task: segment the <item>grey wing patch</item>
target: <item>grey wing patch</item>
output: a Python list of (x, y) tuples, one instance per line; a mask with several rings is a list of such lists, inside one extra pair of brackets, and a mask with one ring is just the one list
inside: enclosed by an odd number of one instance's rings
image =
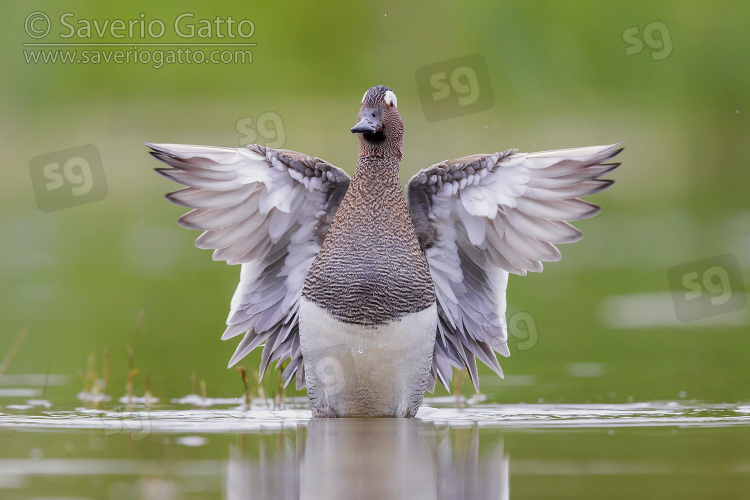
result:
[(441, 162), (419, 172), (409, 180), (407, 194), (407, 202), (419, 243), (424, 251), (433, 246), (437, 236), (438, 229), (432, 213), (432, 208), (434, 195), (442, 190), (446, 184), (453, 186), (457, 189), (484, 176), (496, 167), (498, 160), (515, 152), (517, 150), (509, 150), (502, 153), (488, 154), (480, 154)]
[(431, 218), (431, 202), (429, 194), (422, 189), (414, 189), (408, 191), (408, 195), (407, 202), (413, 225), (421, 248), (424, 251), (434, 245), (436, 238), (437, 230)]
[(315, 231), (320, 246), (323, 242), (337, 210), (349, 186), (349, 176), (339, 169), (320, 159), (307, 156), (293, 151), (280, 149), (274, 150), (258, 145), (247, 146), (261, 154), (275, 158), (311, 179), (316, 177), (332, 183), (332, 188), (325, 191), (325, 200), (318, 215), (318, 221)]
[[(453, 366), (468, 370), (473, 383), (478, 389), (478, 375), (475, 359), (478, 358), (502, 376), (502, 370), (493, 352), (493, 347), (505, 355), (508, 351), (504, 341), (504, 304), (498, 303), (494, 288), (500, 286), (504, 289), (504, 280), (495, 269), (488, 268), (483, 252), (470, 243), (464, 227), (457, 223), (451, 206), (438, 198), (438, 193), (455, 193), (469, 185), (473, 185), (494, 170), (501, 159), (513, 154), (516, 150), (509, 150), (501, 153), (476, 155), (438, 163), (418, 173), (409, 181), (407, 193), (408, 206), (419, 242), (426, 254), (438, 295), (438, 328), (428, 389), (432, 393), (437, 380), (446, 388), (450, 387)], [(462, 315), (459, 300), (473, 313)]]

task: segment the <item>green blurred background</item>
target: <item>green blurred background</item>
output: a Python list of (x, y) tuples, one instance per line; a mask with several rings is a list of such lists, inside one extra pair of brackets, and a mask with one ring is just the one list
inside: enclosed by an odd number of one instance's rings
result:
[[(624, 165), (609, 177), (618, 181), (613, 188), (592, 198), (604, 211), (594, 219), (576, 224), (586, 234), (583, 242), (562, 247), (563, 261), (547, 265), (544, 273), (509, 278), (509, 311), (528, 311), (534, 343), (511, 341), (512, 358), (500, 360), (507, 376), (503, 382), (482, 366), (482, 392), (498, 402), (614, 402), (678, 399), (718, 402), (750, 399), (747, 358), (750, 348), (747, 308), (694, 323), (677, 321), (669, 295), (668, 269), (730, 252), (746, 270), (750, 262), (749, 172), (750, 6), (747, 2), (686, 3), (630, 1), (510, 2), (472, 6), (449, 2), (330, 2), (324, 5), (247, 2), (134, 2), (118, 5), (90, 2), (4, 2), (0, 33), (0, 103), (3, 161), (0, 177), (0, 357), (10, 348), (18, 332), (28, 324), (31, 330), (7, 373), (52, 373), (72, 376), (73, 386), (51, 388), (49, 399), (69, 398), (77, 391), (75, 375), (94, 354), (100, 367), (103, 349), (111, 351), (111, 393), (122, 396), (128, 368), (125, 342), (132, 342), (138, 311), (145, 310), (136, 347), (136, 392), (141, 394), (147, 373), (155, 396), (169, 398), (189, 393), (191, 373), (206, 381), (209, 396), (235, 396), (243, 390), (238, 375), (225, 367), (237, 341), (219, 341), (240, 269), (211, 261), (211, 253), (192, 246), (198, 233), (179, 228), (175, 220), (185, 211), (162, 198), (177, 186), (155, 174), (143, 141), (238, 146), (249, 119), (272, 116), (287, 138), (283, 147), (319, 156), (351, 172), (356, 160), (356, 140), (350, 132), (364, 90), (379, 83), (394, 88), (406, 126), (403, 178), (442, 159), (512, 148), (530, 151), (625, 142)], [(140, 43), (141, 39), (61, 39), (60, 14), (71, 12), (70, 20), (163, 19), (168, 31), (158, 42), (184, 42), (171, 33), (171, 24), (181, 13), (192, 12), (195, 20), (220, 18), (251, 19), (255, 26), (252, 64), (106, 64), (27, 64), (24, 43), (37, 42), (24, 31), (24, 20), (34, 10), (46, 13), (54, 26), (44, 42)], [(49, 213), (39, 211), (29, 173), (31, 158), (91, 143), (100, 151), (109, 194), (103, 200)], [(436, 122), (426, 120), (414, 74), (422, 66), (477, 53), (486, 58), (495, 102), (488, 110)], [(629, 33), (640, 36), (657, 20), (665, 25), (638, 49)], [(227, 43), (216, 36), (187, 42)], [(253, 353), (243, 364), (257, 367), (259, 353)], [(734, 273), (735, 293), (745, 294)]]

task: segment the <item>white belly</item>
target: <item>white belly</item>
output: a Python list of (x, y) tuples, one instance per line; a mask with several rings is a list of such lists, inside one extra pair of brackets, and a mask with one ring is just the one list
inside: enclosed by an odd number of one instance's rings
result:
[(422, 401), (431, 369), (437, 323), (437, 309), (435, 304), (420, 312), (408, 314), (389, 324), (376, 326), (367, 326), (341, 322), (313, 303), (301, 297), (299, 314), (300, 328), (300, 345), (305, 366), (305, 379), (314, 417), (347, 416), (388, 416), (409, 417), (415, 414)]

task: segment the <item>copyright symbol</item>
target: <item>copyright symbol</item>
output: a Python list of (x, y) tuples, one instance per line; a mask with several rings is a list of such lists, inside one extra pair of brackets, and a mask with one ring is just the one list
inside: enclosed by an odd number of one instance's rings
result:
[(45, 13), (38, 11), (30, 13), (25, 20), (25, 32), (31, 37), (35, 39), (40, 39), (46, 36), (49, 32), (51, 28), (51, 23), (49, 18)]

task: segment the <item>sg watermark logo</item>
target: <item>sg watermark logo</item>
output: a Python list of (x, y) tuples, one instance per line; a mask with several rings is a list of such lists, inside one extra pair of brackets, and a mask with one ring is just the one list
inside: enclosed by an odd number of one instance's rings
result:
[(313, 361), (314, 373), (314, 378), (317, 379), (319, 390), (321, 390), (326, 397), (331, 397), (343, 392), (357, 391), (360, 386), (359, 376), (356, 372), (347, 374), (343, 366), (354, 367), (354, 361), (351, 347), (344, 345), (335, 345), (329, 347), (318, 349), (308, 354)]
[(626, 45), (625, 50), (625, 54), (629, 56), (639, 54), (644, 50), (644, 43), (650, 50), (650, 56), (653, 61), (657, 61), (665, 59), (671, 55), (673, 49), (671, 35), (669, 30), (666, 24), (660, 21), (655, 21), (648, 24), (641, 30), (639, 26), (630, 27), (624, 30), (622, 34), (622, 39)]
[(520, 311), (511, 315), (507, 321), (507, 328), (509, 340), (514, 342), (518, 351), (526, 351), (535, 347), (538, 343), (539, 338), (537, 326), (533, 316), (528, 311)]
[(89, 144), (43, 155), (32, 158), (28, 166), (37, 203), (40, 210), (45, 213), (102, 200), (106, 197), (108, 191), (100, 153), (94, 145)]
[(131, 441), (141, 441), (147, 438), (151, 435), (152, 429), (151, 421), (148, 409), (144, 404), (132, 404), (117, 406), (112, 408), (106, 412), (101, 414), (101, 418), (104, 430), (106, 436), (109, 436), (126, 433)]
[(740, 265), (737, 257), (731, 254), (726, 254), (676, 266), (668, 270), (668, 280), (677, 317), (680, 321), (686, 322), (739, 310), (745, 307), (747, 298), (743, 283)]
[(286, 143), (286, 133), (282, 118), (278, 113), (271, 111), (267, 111), (262, 113), (255, 118), (251, 116), (241, 118), (237, 121), (235, 126), (236, 130), (239, 135), (238, 142), (239, 146), (243, 147), (249, 144), (259, 144), (266, 147), (273, 148), (280, 148)]
[(519, 352), (533, 349), (539, 343), (539, 332), (533, 315), (527, 311), (519, 311), (506, 316), (501, 316), (500, 319), (507, 333), (507, 339), (501, 340), (492, 335), (491, 347), (497, 349), (503, 345), (512, 343)]
[(494, 96), (486, 59), (480, 53), (467, 56), (420, 67), (416, 72), (416, 80), (421, 102), (426, 119), (434, 122), (490, 109), (494, 104)]

